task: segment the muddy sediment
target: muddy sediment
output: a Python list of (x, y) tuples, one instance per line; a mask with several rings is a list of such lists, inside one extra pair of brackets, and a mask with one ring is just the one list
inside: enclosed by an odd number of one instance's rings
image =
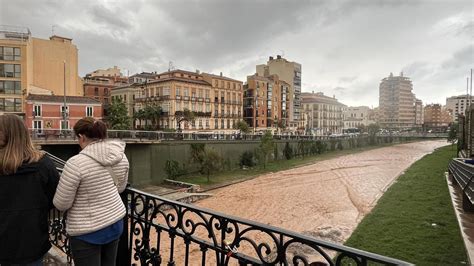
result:
[[(322, 161), (313, 164), (275, 173), (269, 173), (244, 182), (211, 191), (213, 196), (195, 203), (197, 205), (231, 215), (286, 229), (327, 241), (340, 244), (344, 243), (364, 216), (372, 209), (388, 187), (414, 162), (439, 147), (446, 145), (446, 141), (439, 140), (402, 144), (362, 152)], [(290, 257), (297, 254), (306, 257), (310, 261), (326, 261), (311, 248), (297, 243), (286, 250)], [(270, 237), (263, 232), (247, 235), (256, 242), (269, 244), (269, 253), (265, 255), (265, 261), (271, 261), (275, 256), (275, 245)], [(201, 265), (202, 251), (198, 245), (192, 243), (188, 255), (189, 265)], [(183, 238), (176, 238), (173, 256), (177, 265), (182, 265), (185, 248)], [(171, 257), (169, 240), (165, 232), (159, 246), (161, 257), (165, 262)], [(192, 236), (214, 242), (208, 236), (206, 229), (202, 225)], [(239, 252), (256, 258), (255, 249), (248, 245), (239, 247)], [(204, 220), (191, 212), (183, 216), (183, 222), (189, 218), (196, 223)], [(215, 253), (209, 250), (205, 265), (215, 265)], [(151, 246), (156, 248), (158, 244), (156, 231), (152, 230), (150, 234)], [(165, 223), (163, 217), (154, 222)], [(220, 238), (216, 229), (217, 244)], [(238, 265), (235, 260), (228, 265)], [(327, 250), (329, 257), (335, 254)], [(215, 219), (211, 224), (214, 228)]]
[(438, 140), (403, 144), (371, 150), (322, 161), (309, 165), (279, 172), (266, 174), (251, 180), (212, 191), (214, 196), (196, 203), (196, 205), (232, 215), (306, 234), (341, 244), (347, 239), (360, 221), (374, 206), (379, 198), (398, 176), (413, 163), (436, 148), (446, 145), (446, 140)]

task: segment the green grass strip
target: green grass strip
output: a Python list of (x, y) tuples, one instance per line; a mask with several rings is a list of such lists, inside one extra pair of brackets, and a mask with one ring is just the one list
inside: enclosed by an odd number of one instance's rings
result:
[(455, 152), (450, 145), (436, 150), (431, 154), (425, 156), (414, 164), (402, 175), (396, 181), (381, 198), (371, 213), (364, 218), (348, 240), (345, 245), (410, 262), (419, 265), (467, 265), (467, 258), (459, 227), (456, 220), (444, 174), (447, 170), (449, 161), (455, 156)]

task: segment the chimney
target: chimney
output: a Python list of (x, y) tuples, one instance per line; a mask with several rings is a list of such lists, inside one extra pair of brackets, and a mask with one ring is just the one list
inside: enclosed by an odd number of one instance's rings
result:
[(221, 78), (223, 75), (223, 73), (221, 71), (220, 74)]
[(281, 55), (277, 55), (277, 59), (281, 59)]
[(270, 61), (274, 59), (273, 56), (270, 56), (269, 59)]

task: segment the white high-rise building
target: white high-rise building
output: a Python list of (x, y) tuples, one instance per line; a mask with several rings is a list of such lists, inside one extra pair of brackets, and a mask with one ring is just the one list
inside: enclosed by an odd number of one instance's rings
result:
[[(461, 114), (465, 115), (465, 110), (466, 110), (469, 103), (468, 95), (460, 95), (458, 96), (454, 96), (446, 98), (446, 109), (451, 113), (453, 120), (457, 122), (458, 120), (458, 115)], [(471, 104), (474, 103), (474, 98), (472, 99), (471, 100)]]

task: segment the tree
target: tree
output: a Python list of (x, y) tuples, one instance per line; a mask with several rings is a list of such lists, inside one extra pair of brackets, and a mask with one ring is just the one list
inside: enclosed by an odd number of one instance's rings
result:
[(269, 155), (274, 151), (274, 144), (273, 137), (270, 131), (268, 131), (262, 136), (258, 150), (258, 152), (263, 163), (265, 170)]
[(222, 159), (218, 153), (213, 149), (207, 148), (205, 148), (201, 156), (202, 159), (201, 164), (200, 170), (201, 174), (206, 174), (208, 184), (210, 181), (210, 173), (218, 170), (221, 169), (222, 163)]
[(120, 130), (127, 130), (131, 128), (131, 119), (128, 115), (127, 107), (126, 106), (124, 102), (120, 98), (118, 99), (113, 99), (111, 104), (109, 105), (108, 112), (109, 115), (108, 118), (111, 129)]
[(286, 129), (286, 125), (285, 120), (280, 120), (277, 122), (277, 126), (279, 130), (279, 132), (285, 131), (284, 130)]
[(456, 143), (457, 139), (457, 132), (458, 124), (456, 123), (452, 123), (450, 126), (448, 134), (448, 138), (447, 139), (449, 143), (450, 141), (453, 146)]
[(222, 165), (222, 159), (218, 153), (214, 150), (206, 147), (204, 143), (192, 143), (191, 146), (191, 160), (194, 162), (199, 164), (199, 173), (207, 175), (207, 181), (210, 182), (210, 173), (220, 169)]
[(374, 123), (371, 124), (367, 126), (367, 131), (369, 135), (370, 139), (369, 138), (370, 144), (375, 144), (375, 137), (379, 130), (380, 130), (380, 126), (378, 124)]
[(177, 120), (178, 130), (180, 133), (181, 129), (181, 123), (184, 121), (189, 122), (194, 121), (195, 117), (195, 116), (194, 112), (190, 111), (189, 109), (185, 108), (184, 111), (176, 111), (175, 114), (176, 122)]
[[(133, 118), (135, 122), (138, 120), (139, 121), (147, 119), (145, 117), (145, 113), (143, 109), (139, 109), (141, 110), (136, 111), (133, 116)], [(136, 127), (136, 123), (135, 124)]]
[(363, 124), (360, 124), (356, 127), (358, 128), (360, 133), (366, 132), (367, 131), (367, 127)]
[(250, 129), (248, 124), (243, 120), (239, 120), (235, 125), (234, 123), (234, 129), (238, 129), (240, 132), (241, 133), (246, 133), (250, 132)]
[(143, 110), (145, 121), (150, 120), (152, 124), (152, 128), (156, 130), (157, 129), (159, 129), (159, 124), (158, 122), (162, 114), (162, 110), (161, 106), (153, 104), (151, 105), (147, 105)]

